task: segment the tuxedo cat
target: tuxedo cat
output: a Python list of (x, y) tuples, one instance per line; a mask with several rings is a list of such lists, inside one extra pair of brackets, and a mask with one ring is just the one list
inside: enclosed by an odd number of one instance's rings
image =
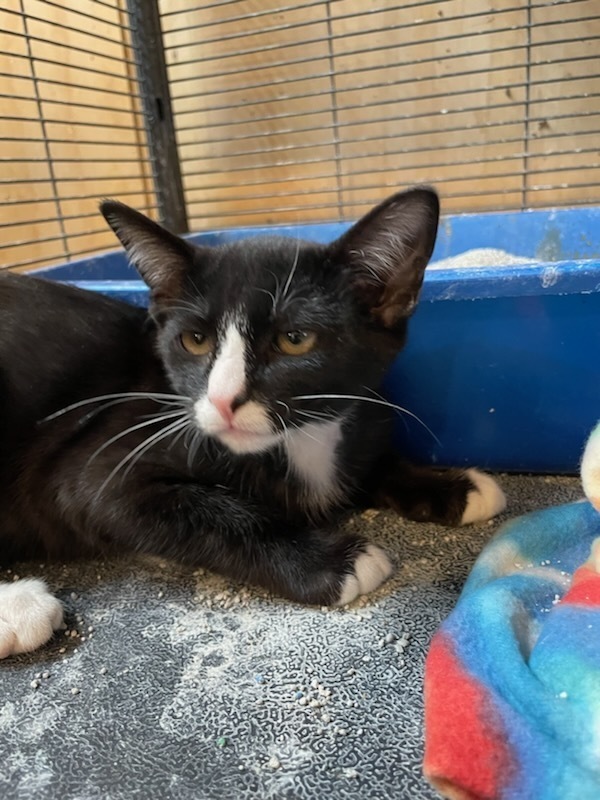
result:
[[(279, 237), (255, 238), (215, 247), (194, 246), (117, 201), (105, 201), (100, 209), (152, 292), (149, 312), (89, 292), (32, 277), (5, 274), (0, 279), (0, 557), (5, 567), (10, 559), (79, 557), (129, 551), (152, 554), (208, 568), (238, 581), (254, 583), (300, 603), (344, 604), (375, 588), (390, 575), (391, 565), (383, 550), (336, 526), (335, 520), (345, 509), (370, 505), (389, 507), (407, 517), (455, 525), (489, 518), (504, 508), (504, 495), (493, 479), (477, 471), (439, 471), (411, 466), (389, 448), (393, 411), (377, 393), (384, 374), (402, 347), (436, 237), (439, 207), (433, 190), (420, 187), (388, 198), (329, 246)], [(62, 607), (39, 580), (0, 584), (0, 657), (35, 649), (62, 623)]]

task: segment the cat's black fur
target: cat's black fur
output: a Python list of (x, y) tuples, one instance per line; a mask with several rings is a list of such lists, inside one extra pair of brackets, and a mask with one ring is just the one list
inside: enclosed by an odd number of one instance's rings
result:
[[(206, 567), (237, 580), (261, 585), (292, 599), (319, 604), (336, 602), (366, 542), (334, 527), (335, 516), (352, 505), (387, 505), (410, 517), (458, 524), (474, 485), (465, 473), (413, 469), (390, 451), (391, 411), (377, 403), (335, 398), (295, 400), (296, 396), (321, 394), (358, 395), (370, 399), (405, 340), (407, 320), (414, 307), (434, 243), (438, 217), (437, 197), (431, 190), (418, 189), (389, 198), (330, 247), (287, 239), (252, 239), (216, 248), (194, 247), (117, 202), (104, 202), (103, 212), (153, 292), (150, 312), (67, 286), (23, 276), (4, 275), (0, 279), (0, 560), (44, 555), (63, 558), (109, 551), (151, 553)], [(193, 403), (204, 392), (217, 349), (205, 356), (193, 356), (181, 346), (181, 332), (199, 330), (219, 341), (219, 319), (233, 308), (245, 311), (248, 343), (248, 379), (245, 396), (234, 398), (233, 411), (253, 399), (266, 405), (275, 432), (311, 421), (300, 412), (343, 416), (341, 441), (335, 447), (336, 491), (318, 501), (290, 465), (282, 445), (256, 453), (233, 453), (217, 438), (201, 434), (193, 420)], [(158, 423), (145, 415), (185, 410), (189, 425), (140, 452), (113, 475), (116, 466), (149, 436), (176, 417)], [(316, 331), (318, 345), (306, 355), (283, 355), (273, 344), (277, 331)], [(139, 398), (109, 397), (59, 412), (83, 400), (121, 393), (143, 393)], [(169, 394), (180, 395), (179, 406), (163, 404)]]

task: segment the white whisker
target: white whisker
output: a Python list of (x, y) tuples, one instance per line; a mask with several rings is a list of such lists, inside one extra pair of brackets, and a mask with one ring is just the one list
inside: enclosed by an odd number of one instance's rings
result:
[(188, 304), (190, 305), (183, 305), (180, 303), (176, 304), (168, 304), (161, 307), (161, 311), (165, 311), (169, 312), (174, 311), (179, 311), (188, 312), (197, 317), (201, 317), (201, 309), (196, 305)]
[(131, 392), (125, 392), (123, 393), (115, 393), (97, 396), (82, 400), (65, 407), (47, 416), (40, 421), (42, 423), (52, 420), (62, 415), (85, 405), (106, 400), (112, 400), (124, 402), (130, 400), (151, 400), (155, 402), (162, 402), (174, 405), (183, 401), (189, 401), (190, 398), (180, 395), (161, 393)]
[(274, 294), (268, 290), (262, 288), (256, 287), (256, 290), (267, 295), (271, 298), (273, 311), (274, 309), (275, 311), (276, 303), (276, 298)]
[(282, 401), (276, 400), (275, 402), (280, 405), (282, 405), (286, 410), (289, 415), (290, 413), (290, 406)]
[(294, 428), (300, 433), (301, 433), (322, 446), (324, 444), (323, 440), (313, 435), (307, 431), (303, 425), (294, 425)]
[(306, 400), (329, 399), (352, 400), (368, 402), (387, 407), (399, 413), (405, 414), (414, 419), (423, 426), (439, 445), (441, 444), (440, 440), (420, 418), (412, 412), (400, 406), (384, 400), (355, 395), (337, 394), (315, 394), (313, 395), (306, 395), (296, 396), (291, 399), (296, 400)]
[(331, 420), (335, 419), (335, 415), (326, 412), (318, 411), (307, 411), (299, 409), (295, 409), (297, 414), (319, 422)]
[(182, 298), (164, 301), (161, 305), (161, 310), (165, 309), (169, 311), (174, 310), (180, 310), (194, 312), (196, 315), (201, 314), (203, 295), (189, 275), (188, 277), (191, 281), (194, 288), (200, 301), (189, 301)]
[(130, 433), (145, 427), (174, 418), (181, 418), (188, 412), (182, 411), (177, 411), (165, 414), (160, 417), (142, 422), (128, 428), (111, 438), (100, 446), (88, 459), (87, 464), (89, 464), (103, 451), (112, 444)]
[(301, 239), (297, 238), (296, 243), (296, 248), (294, 260), (293, 264), (289, 273), (281, 295), (282, 297), (286, 296), (289, 289), (298, 264), (299, 258), (300, 244), (300, 240)]
[(196, 427), (193, 431), (192, 437), (188, 449), (188, 455), (187, 460), (188, 468), (191, 470), (193, 462), (201, 445), (206, 445), (206, 442), (199, 429)]
[(169, 445), (168, 449), (171, 450), (177, 443), (191, 426), (192, 430), (194, 426), (192, 421), (188, 419), (188, 426), (183, 426), (177, 435), (172, 441)]
[(287, 438), (289, 434), (289, 431), (287, 426), (283, 418), (279, 413), (275, 412), (274, 413), (275, 415), (279, 420), (281, 424), (282, 428), (283, 435)]
[[(122, 481), (140, 458), (153, 446), (166, 437), (185, 429), (190, 424), (190, 420), (183, 420), (173, 422), (165, 428), (152, 434), (129, 453), (127, 460), (131, 459), (121, 477)], [(170, 443), (169, 450), (173, 443)]]
[[(138, 419), (156, 419), (163, 416), (166, 410), (162, 410), (157, 412), (148, 414), (138, 415)], [(167, 404), (170, 405), (179, 405), (180, 409), (182, 413), (186, 413), (190, 410), (189, 405), (181, 403)]]
[[(124, 465), (142, 451), (141, 455), (151, 446), (167, 436), (178, 431), (181, 426), (187, 426), (190, 420), (176, 420), (165, 428), (153, 434), (138, 445), (125, 456), (110, 473), (109, 475), (101, 485), (98, 490), (96, 497), (100, 496), (106, 487)], [(129, 467), (122, 477), (123, 479), (128, 472)]]
[(185, 450), (189, 449), (190, 442), (191, 442), (194, 437), (195, 434), (197, 429), (195, 429), (192, 425), (186, 432), (184, 440), (184, 447), (187, 449)]

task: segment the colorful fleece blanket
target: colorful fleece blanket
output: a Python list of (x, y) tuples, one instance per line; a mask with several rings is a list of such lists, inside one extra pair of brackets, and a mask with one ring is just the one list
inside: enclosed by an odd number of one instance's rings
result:
[(590, 500), (532, 513), (506, 524), (477, 560), (454, 611), (434, 637), (427, 660), (425, 678), (426, 748), (424, 766), (425, 777), (446, 797), (473, 800), (600, 800), (600, 511), (600, 438), (597, 428), (588, 445), (582, 466), (583, 486)]

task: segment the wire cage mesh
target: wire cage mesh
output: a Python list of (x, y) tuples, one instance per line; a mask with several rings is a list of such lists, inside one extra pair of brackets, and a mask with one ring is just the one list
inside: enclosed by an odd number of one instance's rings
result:
[(198, 3), (188, 0), (3, 0), (0, 4), (1, 153), (0, 198), (0, 268), (25, 269), (65, 261), (114, 246), (97, 213), (98, 199), (115, 196), (179, 230), (354, 219), (386, 195), (406, 185), (425, 181), (439, 187), (446, 213), (596, 204), (600, 197), (600, 8), (596, 0), (508, 0), (504, 2), (355, 0), (224, 0)]

